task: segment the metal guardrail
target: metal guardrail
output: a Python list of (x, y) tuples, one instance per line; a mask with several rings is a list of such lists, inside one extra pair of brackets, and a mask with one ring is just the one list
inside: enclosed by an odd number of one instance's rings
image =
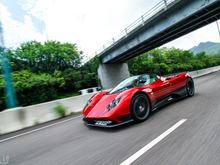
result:
[(112, 40), (103, 45), (98, 51), (96, 51), (95, 55), (100, 54), (104, 52), (112, 47), (116, 44), (118, 43), (125, 38), (130, 34), (136, 30), (138, 28), (142, 26), (147, 22), (155, 15), (161, 11), (166, 10), (175, 0), (162, 0), (158, 3), (152, 8), (145, 13), (139, 18), (133, 22), (133, 23), (128, 26), (120, 33), (116, 36), (112, 38)]

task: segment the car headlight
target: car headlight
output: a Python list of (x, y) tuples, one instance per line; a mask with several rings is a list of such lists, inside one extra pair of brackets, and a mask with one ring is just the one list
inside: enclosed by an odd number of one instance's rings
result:
[(116, 98), (118, 99), (114, 99), (108, 104), (107, 109), (109, 111), (113, 108), (117, 106), (121, 99), (122, 98)]

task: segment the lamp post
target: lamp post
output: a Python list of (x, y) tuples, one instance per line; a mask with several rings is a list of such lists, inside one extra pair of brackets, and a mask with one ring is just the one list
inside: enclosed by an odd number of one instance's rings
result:
[(5, 54), (4, 42), (3, 35), (3, 30), (2, 25), (0, 20), (0, 60), (2, 68), (3, 77), (4, 81), (5, 91), (6, 104), (7, 108), (13, 108), (17, 106), (17, 103), (16, 96), (12, 81), (11, 74), (11, 70), (8, 58), (7, 57)]

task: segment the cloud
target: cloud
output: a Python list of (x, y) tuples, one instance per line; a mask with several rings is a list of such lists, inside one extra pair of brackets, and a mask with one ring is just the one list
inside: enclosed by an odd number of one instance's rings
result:
[[(57, 40), (64, 42), (76, 43), (80, 50), (84, 51), (84, 55), (93, 56), (95, 52), (114, 37), (118, 35), (122, 30), (130, 24), (155, 5), (159, 0), (145, 1), (147, 0), (104, 0), (61, 0), (17, 0), (18, 3), (26, 13), (25, 20), (23, 23), (13, 19), (5, 6), (0, 5), (1, 13), (4, 13), (5, 37), (7, 39), (7, 43), (12, 46), (17, 45), (22, 42), (35, 39), (39, 41), (45, 41), (46, 39), (53, 40)], [(184, 49), (188, 49), (196, 45), (203, 41), (219, 41), (216, 25), (214, 23), (180, 38), (173, 41), (163, 46), (176, 47)], [(36, 20), (43, 22), (44, 26), (40, 31), (38, 26), (42, 26)]]
[(8, 10), (7, 7), (0, 3), (1, 18), (0, 19), (2, 21), (4, 34), (5, 43), (6, 47), (16, 47), (20, 45), (21, 43), (26, 42), (31, 40), (44, 41), (45, 41), (45, 36), (41, 33), (39, 33), (35, 26), (34, 27), (33, 22), (31, 16), (27, 15), (24, 16), (24, 21), (22, 22), (20, 22), (12, 18), (11, 14)]
[(137, 0), (134, 4), (133, 0), (111, 0), (106, 1), (100, 0), (95, 0), (91, 1), (85, 0), (72, 0), (74, 1), (66, 0), (46, 0), (39, 0), (35, 1), (31, 0), (19, 0), (18, 2), (22, 7), (28, 14), (37, 18), (43, 21), (45, 25), (45, 32), (47, 39), (54, 40), (58, 40), (63, 42), (67, 42), (76, 43), (81, 50), (85, 52), (86, 55), (92, 55), (104, 44), (110, 40), (131, 23), (147, 10), (145, 8), (149, 8), (155, 4), (154, 1), (150, 3), (145, 0)]

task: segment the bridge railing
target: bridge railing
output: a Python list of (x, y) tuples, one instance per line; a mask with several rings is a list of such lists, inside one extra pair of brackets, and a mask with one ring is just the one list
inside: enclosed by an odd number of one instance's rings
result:
[(159, 2), (152, 8), (145, 13), (139, 18), (133, 22), (133, 23), (128, 26), (116, 36), (112, 38), (112, 40), (103, 45), (95, 54), (100, 54), (104, 52), (112, 47), (119, 42), (125, 38), (130, 34), (136, 30), (140, 27), (142, 27), (147, 22), (155, 15), (160, 12), (167, 9), (169, 7), (170, 7), (173, 2), (177, 0), (162, 0)]

